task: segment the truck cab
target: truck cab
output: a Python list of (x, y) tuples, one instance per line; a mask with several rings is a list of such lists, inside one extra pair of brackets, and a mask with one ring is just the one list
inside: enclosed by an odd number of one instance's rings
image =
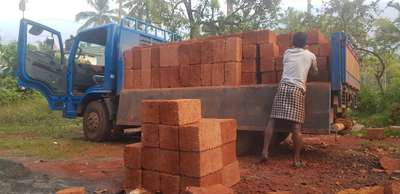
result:
[(40, 92), (47, 99), (50, 110), (62, 110), (64, 117), (69, 118), (84, 117), (84, 127), (85, 135), (88, 139), (98, 141), (103, 140), (106, 135), (97, 133), (99, 128), (115, 128), (112, 121), (115, 120), (116, 106), (118, 102), (118, 96), (122, 87), (124, 73), (123, 62), (123, 52), (135, 46), (161, 43), (180, 39), (177, 35), (137, 19), (128, 17), (121, 20), (121, 24), (108, 24), (82, 31), (72, 38), (66, 41), (67, 48), (63, 46), (63, 42), (60, 32), (54, 29), (36, 22), (26, 19), (21, 19), (18, 42), (18, 64), (17, 79), (21, 87), (34, 89)]

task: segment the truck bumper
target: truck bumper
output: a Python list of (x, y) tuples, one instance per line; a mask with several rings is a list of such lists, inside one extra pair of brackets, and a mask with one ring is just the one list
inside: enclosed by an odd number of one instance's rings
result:
[[(269, 84), (267, 85), (258, 85), (234, 87), (208, 87), (186, 88), (160, 89), (126, 90), (121, 91), (117, 116), (117, 125), (131, 126), (140, 125), (140, 105), (142, 100), (149, 99), (202, 99), (202, 113), (204, 118), (233, 118), (237, 120), (239, 130), (262, 131), (266, 127), (269, 117), (273, 101), (277, 86), (276, 84)], [(303, 127), (305, 132), (314, 133), (328, 133), (332, 120), (331, 101), (331, 90), (330, 83), (320, 82), (312, 82), (307, 84), (306, 105), (306, 119)]]

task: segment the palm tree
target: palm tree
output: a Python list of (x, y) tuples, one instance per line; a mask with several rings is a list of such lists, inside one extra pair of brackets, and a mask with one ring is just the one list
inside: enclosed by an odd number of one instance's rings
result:
[(114, 11), (117, 12), (118, 16), (118, 20), (121, 20), (122, 16), (126, 14), (124, 8), (124, 3), (128, 0), (115, 0), (118, 4), (118, 8)]
[(75, 20), (78, 22), (82, 20), (86, 20), (86, 22), (77, 30), (79, 31), (83, 30), (89, 27), (105, 24), (110, 23), (114, 21), (117, 21), (119, 19), (114, 15), (115, 11), (111, 10), (109, 4), (109, 0), (87, 0), (87, 2), (96, 10), (94, 11), (84, 11), (77, 14)]

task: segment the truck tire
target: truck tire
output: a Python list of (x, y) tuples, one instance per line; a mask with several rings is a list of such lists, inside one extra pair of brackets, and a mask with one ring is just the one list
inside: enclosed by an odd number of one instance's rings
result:
[(112, 124), (111, 120), (109, 119), (109, 115), (106, 107), (105, 104), (99, 101), (91, 101), (87, 106), (84, 113), (83, 122), (83, 129), (85, 137), (88, 140), (96, 142), (100, 142), (105, 140), (109, 137), (111, 132)]

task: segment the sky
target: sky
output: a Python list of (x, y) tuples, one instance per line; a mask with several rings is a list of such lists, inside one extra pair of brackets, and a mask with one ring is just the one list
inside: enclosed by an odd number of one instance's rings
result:
[[(28, 0), (27, 6), (27, 10), (25, 13), (25, 17), (53, 28), (61, 32), (63, 38), (65, 38), (76, 33), (77, 29), (81, 26), (83, 22), (75, 22), (75, 16), (78, 12), (83, 11), (91, 10), (91, 7), (87, 4), (86, 0)], [(2, 42), (9, 42), (17, 39), (20, 18), (22, 18), (22, 13), (18, 8), (19, 0), (0, 0), (0, 36)], [(284, 8), (291, 7), (301, 10), (307, 10), (307, 0), (282, 0), (282, 5)], [(323, 0), (312, 0), (313, 7), (318, 7), (322, 5)], [(394, 12), (390, 12), (386, 15), (393, 15)], [(224, 4), (225, 0), (220, 0), (221, 4)], [(389, 0), (382, 0), (387, 2)]]

